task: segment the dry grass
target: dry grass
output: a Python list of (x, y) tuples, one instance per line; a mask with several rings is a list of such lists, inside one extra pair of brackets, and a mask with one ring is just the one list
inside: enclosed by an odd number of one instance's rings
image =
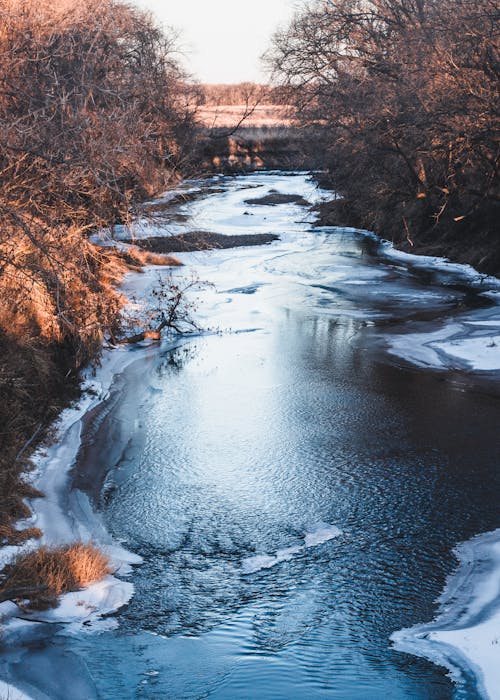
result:
[(31, 539), (39, 539), (43, 534), (40, 528), (36, 527), (30, 527), (23, 530), (17, 530), (10, 526), (0, 525), (0, 538), (8, 541), (12, 545), (19, 545)]
[(110, 573), (109, 559), (103, 552), (90, 543), (75, 543), (60, 547), (44, 547), (21, 554), (3, 570), (3, 578), (0, 593), (4, 597), (16, 598), (29, 601), (27, 608), (41, 610), (56, 606), (59, 596), (63, 593), (80, 590), (90, 584), (100, 580)]

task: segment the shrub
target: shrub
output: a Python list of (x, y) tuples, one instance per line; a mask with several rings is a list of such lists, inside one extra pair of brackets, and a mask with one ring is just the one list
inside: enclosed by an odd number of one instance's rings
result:
[(0, 598), (21, 601), (28, 601), (26, 608), (41, 610), (56, 606), (60, 595), (72, 591), (77, 591), (90, 584), (100, 580), (110, 573), (109, 559), (103, 552), (92, 544), (80, 542), (58, 547), (44, 547), (21, 554), (5, 567), (0, 592)]

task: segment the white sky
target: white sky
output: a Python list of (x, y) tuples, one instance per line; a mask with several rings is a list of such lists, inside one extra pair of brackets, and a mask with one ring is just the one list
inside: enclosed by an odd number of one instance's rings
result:
[(286, 26), (297, 4), (297, 0), (133, 0), (139, 7), (150, 9), (161, 24), (175, 27), (181, 33), (179, 45), (186, 57), (185, 61), (188, 71), (198, 80), (208, 83), (235, 83), (244, 81), (265, 82), (266, 76), (258, 59), (268, 47), (271, 36), (279, 26)]

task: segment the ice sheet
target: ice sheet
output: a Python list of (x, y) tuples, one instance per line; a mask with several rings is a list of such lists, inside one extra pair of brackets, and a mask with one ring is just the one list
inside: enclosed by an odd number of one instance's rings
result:
[(11, 685), (0, 680), (0, 697), (6, 700), (32, 700), (29, 696), (12, 685)]
[(460, 669), (465, 667), (476, 679), (479, 690), (483, 697), (493, 700), (500, 698), (500, 604), (499, 593), (500, 571), (500, 529), (477, 537), (458, 546), (455, 551), (460, 563), (455, 573), (449, 578), (444, 591), (439, 600), (440, 606), (438, 615), (434, 621), (396, 632), (391, 638), (397, 650), (425, 657), (438, 664), (446, 667), (455, 681), (460, 683), (463, 678)]

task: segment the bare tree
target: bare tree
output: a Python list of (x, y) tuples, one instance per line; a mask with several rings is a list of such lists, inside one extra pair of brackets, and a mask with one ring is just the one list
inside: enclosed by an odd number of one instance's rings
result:
[(138, 201), (176, 177), (186, 139), (191, 137), (193, 120), (192, 102), (185, 78), (175, 58), (174, 41), (155, 27), (149, 16), (114, 0), (52, 1), (0, 0), (2, 31), (0, 35), (0, 131), (0, 290), (5, 303), (1, 311), (0, 326), (12, 333), (40, 336), (48, 341), (69, 342), (74, 346), (78, 363), (93, 354), (102, 337), (103, 329), (115, 322), (120, 296), (114, 291), (106, 253), (95, 249), (88, 241), (88, 233), (131, 217)]
[(412, 241), (421, 234), (461, 236), (472, 230), (488, 230), (494, 239), (495, 222), (498, 218), (499, 106), (499, 44), (498, 25), (500, 10), (497, 0), (314, 0), (296, 15), (287, 29), (276, 34), (267, 59), (277, 82), (283, 86), (297, 106), (300, 123), (321, 126), (326, 165), (332, 173), (336, 189), (344, 195), (343, 206), (358, 224), (377, 230), (385, 235)]

